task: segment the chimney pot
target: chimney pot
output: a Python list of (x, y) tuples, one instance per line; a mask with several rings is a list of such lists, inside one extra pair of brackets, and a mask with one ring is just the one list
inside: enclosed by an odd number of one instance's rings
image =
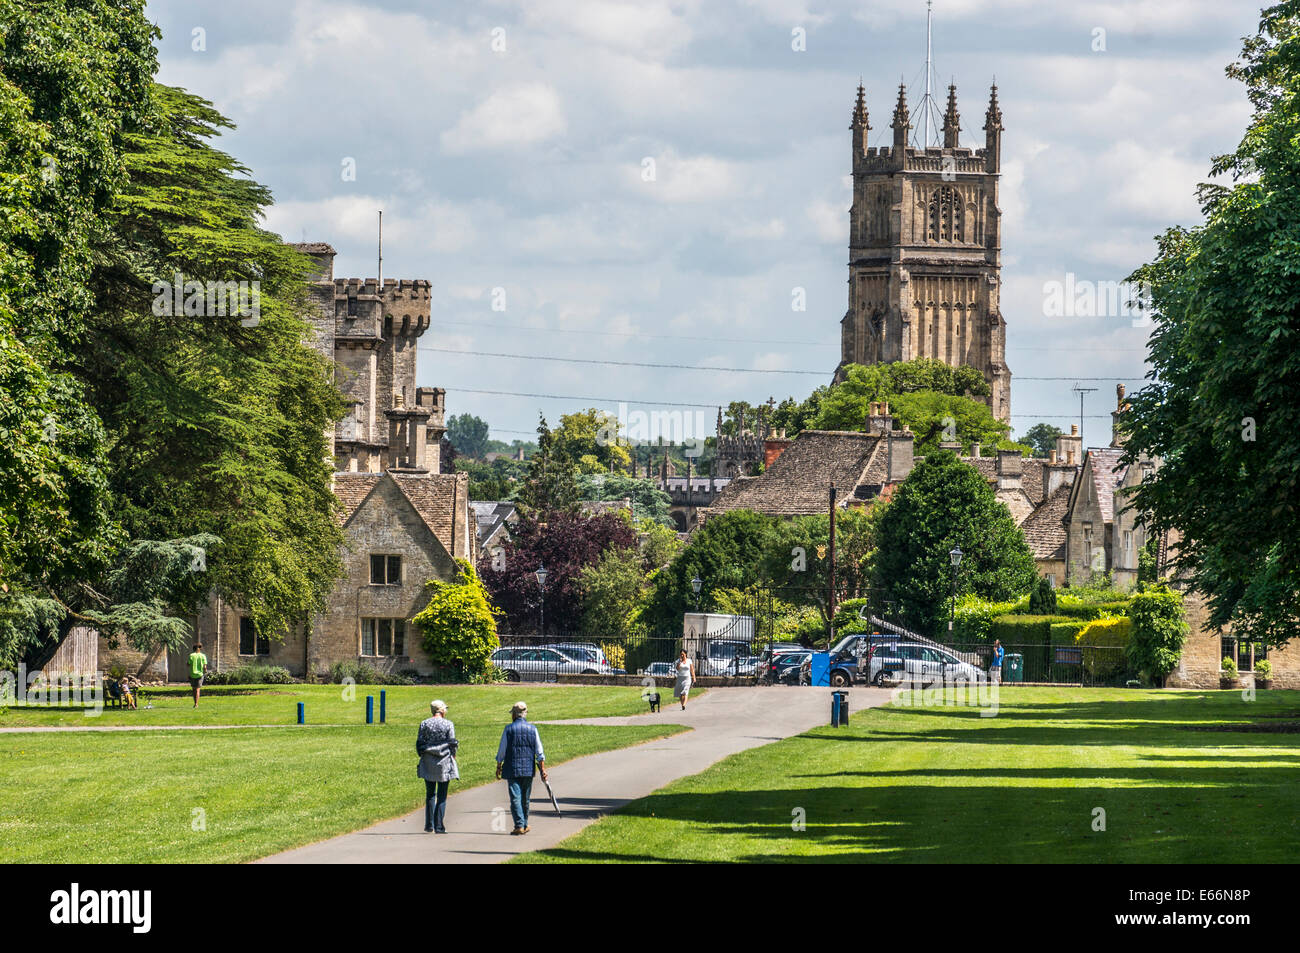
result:
[(1049, 453), (1049, 465), (1057, 465), (1057, 451), (1052, 449)]

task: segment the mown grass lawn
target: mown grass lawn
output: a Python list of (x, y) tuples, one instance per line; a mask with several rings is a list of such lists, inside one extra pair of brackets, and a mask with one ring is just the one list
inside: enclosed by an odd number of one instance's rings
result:
[[(197, 714), (187, 699), (159, 696), (154, 711), (111, 712), (94, 719), (72, 712), (11, 708), (0, 720), (0, 725), (67, 722), (75, 727), (128, 723), (238, 725), (281, 724), (285, 727), (107, 732), (0, 733), (0, 862), (241, 862), (349, 831), (419, 808), (424, 784), (416, 778), (415, 731), (432, 697), (444, 698), (461, 742), (459, 787), (491, 782), (500, 732), (516, 698), (528, 700), (531, 721), (635, 713), (644, 710), (637, 687), (502, 686), (388, 688), (388, 724), (364, 726), (365, 687), (358, 687), (356, 701), (343, 701), (341, 686), (274, 686), (207, 691)], [(543, 726), (548, 759), (554, 763), (675, 733), (679, 726), (608, 727)], [(293, 727), (298, 700), (307, 701), (308, 726)]]
[[(848, 728), (825, 728), (728, 758), (701, 774), (670, 785), (549, 850), (523, 855), (521, 862), (809, 862), (1133, 863), (1292, 862), (1300, 839), (1300, 733), (1203, 730), (1234, 725), (1300, 723), (1300, 691), (1260, 692), (1251, 703), (1235, 692), (1004, 688), (997, 717), (981, 718), (977, 708), (894, 706), (855, 713)], [(801, 814), (807, 829), (793, 829)]]

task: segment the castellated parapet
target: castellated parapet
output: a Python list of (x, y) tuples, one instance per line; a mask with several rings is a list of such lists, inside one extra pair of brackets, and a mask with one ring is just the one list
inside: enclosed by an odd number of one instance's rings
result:
[(439, 470), (438, 443), (446, 429), (443, 421), (444, 393), (441, 389), (416, 388), (417, 341), (430, 325), (431, 281), (420, 279), (385, 279), (381, 284), (377, 278), (334, 278), (333, 269), (334, 249), (323, 243), (305, 243), (294, 247), (312, 258), (315, 264), (309, 285), (316, 349), (334, 363), (336, 384), (348, 409), (332, 435), (336, 471), (377, 472), (394, 465), (406, 470)]

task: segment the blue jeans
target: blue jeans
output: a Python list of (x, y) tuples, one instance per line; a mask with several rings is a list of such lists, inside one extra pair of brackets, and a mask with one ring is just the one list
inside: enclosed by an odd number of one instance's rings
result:
[(529, 805), (533, 776), (519, 778), (508, 778), (507, 781), (512, 817), (516, 828), (523, 828), (528, 826), (528, 819)]
[(445, 832), (444, 822), (450, 781), (437, 782), (426, 780), (426, 797), (425, 828), (426, 832), (431, 830), (439, 832)]

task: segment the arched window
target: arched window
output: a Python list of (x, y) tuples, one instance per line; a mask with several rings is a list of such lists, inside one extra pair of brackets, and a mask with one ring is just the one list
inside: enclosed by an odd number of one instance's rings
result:
[(962, 204), (951, 187), (942, 187), (931, 192), (927, 213), (928, 227), (928, 237), (930, 241), (950, 241), (959, 240), (964, 214)]

